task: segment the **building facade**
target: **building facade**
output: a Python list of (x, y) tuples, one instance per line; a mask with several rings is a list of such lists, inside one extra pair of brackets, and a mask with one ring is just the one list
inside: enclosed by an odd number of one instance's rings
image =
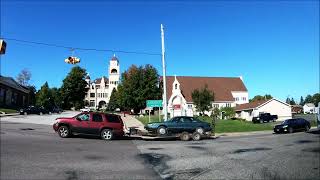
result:
[(103, 108), (102, 109), (106, 108), (108, 103), (110, 99), (111, 94), (114, 88), (117, 89), (118, 83), (119, 85), (120, 75), (120, 66), (118, 58), (114, 55), (109, 62), (108, 73), (108, 78), (104, 76), (101, 77), (94, 80), (91, 80), (89, 74), (86, 78), (87, 86), (87, 92), (85, 96), (85, 101), (91, 109)]
[(25, 87), (16, 82), (13, 78), (9, 77), (0, 76), (0, 107), (3, 108), (11, 108), (16, 109), (24, 107), (29, 105), (29, 90)]
[(240, 118), (245, 119), (248, 121), (251, 121), (253, 117), (257, 117), (262, 113), (269, 113), (273, 115), (277, 115), (278, 116), (278, 120), (283, 120), (292, 118), (292, 116), (291, 105), (288, 104), (277, 99), (272, 98), (274, 99), (266, 100), (262, 100), (254, 101), (249, 103), (243, 104), (236, 106), (235, 111), (236, 109), (236, 117)]
[[(170, 117), (181, 116), (188, 116), (199, 115), (192, 100), (192, 92), (197, 89), (203, 89), (206, 85), (208, 89), (214, 93), (214, 101), (212, 101), (212, 107), (221, 109), (223, 107), (234, 107), (238, 104), (248, 103), (249, 99), (248, 91), (243, 82), (242, 77), (232, 77), (228, 78), (224, 77), (201, 77), (179, 76), (166, 76), (167, 84), (167, 92), (168, 104), (167, 108), (170, 115)], [(206, 112), (204, 113), (210, 116), (212, 112)]]
[(316, 108), (314, 104), (312, 103), (306, 103), (305, 105), (304, 103), (303, 110), (305, 114), (313, 114), (317, 113), (316, 110)]

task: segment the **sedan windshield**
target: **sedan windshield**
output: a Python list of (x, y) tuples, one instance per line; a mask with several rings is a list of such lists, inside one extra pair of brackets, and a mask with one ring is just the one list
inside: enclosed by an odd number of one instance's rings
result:
[(282, 124), (289, 124), (289, 120), (286, 120), (281, 123)]

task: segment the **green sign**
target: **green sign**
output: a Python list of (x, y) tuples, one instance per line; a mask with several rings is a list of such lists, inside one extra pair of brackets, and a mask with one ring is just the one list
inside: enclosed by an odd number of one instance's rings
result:
[(162, 107), (162, 100), (148, 100), (146, 101), (147, 107)]

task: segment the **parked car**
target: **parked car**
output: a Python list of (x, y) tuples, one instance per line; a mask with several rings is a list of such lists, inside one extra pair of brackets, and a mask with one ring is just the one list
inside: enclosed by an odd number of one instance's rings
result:
[(278, 118), (278, 116), (276, 115), (272, 115), (269, 113), (262, 113), (257, 117), (253, 117), (252, 122), (254, 123), (258, 123), (271, 122), (269, 121), (275, 122)]
[(44, 114), (48, 114), (49, 112), (49, 111), (42, 107), (32, 106), (28, 106), (27, 108), (21, 109), (20, 110), (20, 114), (22, 115), (33, 114), (37, 114), (41, 115)]
[(58, 133), (60, 137), (64, 138), (68, 137), (73, 134), (84, 134), (100, 136), (103, 140), (110, 140), (117, 136), (123, 136), (124, 134), (123, 128), (124, 126), (122, 119), (119, 115), (102, 113), (92, 112), (85, 112), (77, 115), (73, 117), (64, 117), (56, 119), (53, 125), (53, 129)]
[(59, 113), (63, 112), (63, 109), (62, 109), (58, 107), (51, 107), (47, 109), (49, 112), (50, 113), (56, 113), (61, 114)]
[(197, 132), (201, 135), (210, 134), (210, 133), (212, 129), (209, 123), (201, 121), (193, 117), (183, 116), (178, 116), (180, 117), (175, 117), (169, 120), (164, 122), (150, 123), (145, 126), (145, 129), (151, 134), (155, 134), (159, 136), (173, 135), (181, 133), (193, 133)]
[(82, 112), (90, 112), (91, 111), (89, 107), (85, 107), (79, 110)]
[(288, 119), (284, 121), (279, 125), (275, 125), (274, 128), (274, 132), (277, 133), (287, 132), (288, 133), (293, 133), (295, 131), (301, 131), (301, 130), (305, 131), (309, 131), (310, 127), (311, 127), (310, 122), (302, 118), (297, 118), (293, 119)]

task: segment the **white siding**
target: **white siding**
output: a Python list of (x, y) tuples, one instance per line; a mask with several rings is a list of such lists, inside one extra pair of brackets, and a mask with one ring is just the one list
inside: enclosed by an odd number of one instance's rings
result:
[(234, 98), (236, 104), (244, 104), (249, 102), (249, 97), (248, 92), (244, 91), (232, 91), (232, 95)]
[(273, 115), (278, 115), (278, 120), (282, 120), (290, 118), (292, 118), (291, 108), (290, 105), (288, 105), (278, 101), (278, 100), (273, 99), (263, 106), (255, 110), (257, 114), (261, 112), (265, 112), (269, 113)]

